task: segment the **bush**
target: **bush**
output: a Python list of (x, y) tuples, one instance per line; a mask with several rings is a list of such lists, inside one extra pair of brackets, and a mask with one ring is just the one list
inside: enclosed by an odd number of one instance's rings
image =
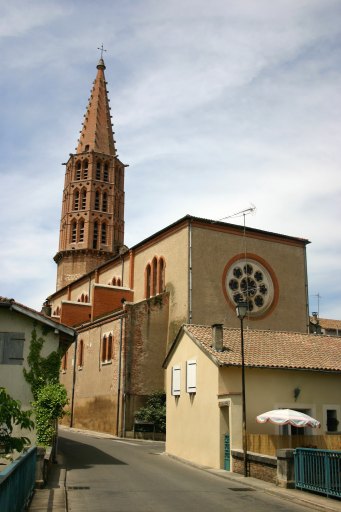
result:
[(52, 445), (53, 439), (57, 432), (57, 421), (65, 415), (64, 408), (68, 403), (67, 393), (65, 387), (61, 384), (57, 383), (55, 384), (49, 384), (43, 387), (38, 391), (36, 400), (33, 404), (36, 415), (36, 421), (37, 439), (39, 443), (45, 446)]
[(159, 391), (153, 393), (147, 400), (145, 407), (143, 407), (136, 412), (135, 417), (136, 420), (145, 421), (151, 422), (155, 424), (155, 431), (165, 433), (166, 431), (166, 396), (164, 392)]

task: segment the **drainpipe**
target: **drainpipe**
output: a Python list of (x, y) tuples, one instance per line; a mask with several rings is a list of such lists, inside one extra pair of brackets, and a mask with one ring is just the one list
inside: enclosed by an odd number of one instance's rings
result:
[(306, 302), (306, 317), (307, 329), (307, 333), (309, 333), (309, 303), (308, 284), (308, 278), (307, 265), (306, 246), (304, 248), (304, 266), (305, 282)]
[(188, 237), (188, 323), (191, 324), (192, 322), (192, 222), (190, 218), (189, 222)]
[[(121, 371), (122, 363), (121, 365), (122, 353), (122, 349), (123, 327), (123, 317), (121, 317), (120, 322), (119, 350), (118, 367), (118, 380), (117, 401), (117, 406), (116, 427), (116, 433), (119, 438), (119, 423), (120, 413), (121, 391)], [(123, 307), (124, 309), (124, 305), (123, 303)]]
[(77, 343), (78, 337), (76, 334), (74, 349), (73, 373), (72, 387), (71, 406), (70, 426), (72, 429), (74, 422), (74, 402), (75, 394), (76, 378), (76, 374), (77, 354)]

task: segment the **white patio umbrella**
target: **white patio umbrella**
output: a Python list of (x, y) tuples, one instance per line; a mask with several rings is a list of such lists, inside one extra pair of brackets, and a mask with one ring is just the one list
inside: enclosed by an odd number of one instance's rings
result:
[(319, 421), (301, 412), (289, 409), (278, 409), (276, 410), (269, 411), (259, 415), (256, 418), (257, 422), (262, 423), (269, 422), (276, 425), (284, 425), (289, 424), (296, 427), (308, 427), (319, 428), (321, 425)]

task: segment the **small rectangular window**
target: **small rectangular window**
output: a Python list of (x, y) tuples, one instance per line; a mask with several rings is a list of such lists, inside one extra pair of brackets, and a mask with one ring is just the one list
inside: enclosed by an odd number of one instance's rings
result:
[(177, 365), (172, 368), (172, 395), (175, 396), (180, 396), (181, 388), (181, 369), (180, 365)]
[(197, 365), (196, 360), (189, 360), (187, 361), (186, 370), (186, 388), (188, 393), (196, 393), (196, 367)]
[(23, 354), (25, 337), (25, 333), (0, 333), (0, 364), (17, 365), (23, 365)]
[(336, 432), (340, 429), (338, 429), (339, 421), (337, 417), (337, 410), (335, 409), (327, 409), (326, 414), (327, 412), (327, 431), (330, 432)]

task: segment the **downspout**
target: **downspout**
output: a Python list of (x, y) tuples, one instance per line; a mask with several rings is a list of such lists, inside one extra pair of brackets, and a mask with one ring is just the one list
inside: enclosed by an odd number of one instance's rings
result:
[(77, 353), (77, 344), (78, 336), (76, 335), (75, 339), (74, 354), (73, 375), (72, 386), (71, 407), (70, 426), (72, 429), (74, 422), (74, 406), (75, 408), (74, 401), (75, 394), (76, 378), (76, 373)]
[[(121, 317), (120, 320), (120, 326), (119, 347), (118, 369), (118, 380), (117, 401), (117, 405), (116, 426), (116, 434), (119, 438), (119, 423), (120, 413), (121, 391), (121, 370), (122, 366), (121, 362), (122, 356), (122, 349), (123, 327), (123, 317)], [(124, 304), (123, 307), (124, 309)]]
[(188, 237), (188, 323), (191, 324), (192, 322), (192, 277), (193, 279), (192, 272), (192, 222), (190, 218), (189, 222)]
[(307, 333), (309, 333), (309, 303), (308, 284), (308, 278), (307, 263), (306, 244), (304, 247), (304, 264), (305, 282), (306, 302), (306, 317), (307, 329)]

